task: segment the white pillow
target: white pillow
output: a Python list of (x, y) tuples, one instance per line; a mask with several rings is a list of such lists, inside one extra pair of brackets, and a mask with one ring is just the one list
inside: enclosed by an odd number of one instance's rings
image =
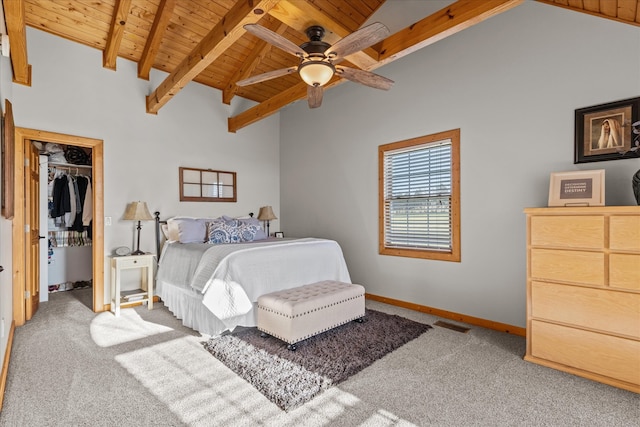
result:
[(169, 228), (167, 223), (163, 223), (165, 224), (161, 224), (160, 229), (161, 227), (161, 232), (162, 232), (164, 236), (166, 241), (171, 241), (169, 232)]
[(179, 217), (174, 217), (176, 218), (171, 218), (167, 220), (167, 231), (166, 233), (168, 241), (175, 242), (179, 241), (179, 221), (192, 219), (193, 221), (196, 218)]

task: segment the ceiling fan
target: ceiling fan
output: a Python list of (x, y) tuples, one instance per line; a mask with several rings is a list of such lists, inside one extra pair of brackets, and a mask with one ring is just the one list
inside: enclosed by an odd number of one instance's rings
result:
[(390, 89), (394, 82), (387, 78), (368, 71), (337, 65), (345, 57), (368, 47), (385, 38), (389, 33), (388, 28), (381, 23), (377, 22), (360, 29), (343, 38), (332, 45), (322, 41), (325, 31), (322, 26), (311, 26), (305, 31), (310, 41), (298, 46), (282, 36), (258, 24), (246, 24), (243, 29), (255, 36), (299, 58), (299, 65), (271, 71), (236, 82), (236, 86), (246, 86), (297, 72), (308, 85), (307, 94), (309, 108), (316, 108), (321, 105), (323, 96), (323, 87), (336, 74), (340, 77), (375, 88), (385, 90)]

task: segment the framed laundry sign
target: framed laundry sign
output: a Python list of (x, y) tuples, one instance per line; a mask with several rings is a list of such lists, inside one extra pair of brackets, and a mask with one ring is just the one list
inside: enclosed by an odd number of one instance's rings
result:
[(589, 170), (585, 171), (563, 172), (551, 173), (549, 189), (549, 206), (604, 206), (605, 202), (605, 170)]

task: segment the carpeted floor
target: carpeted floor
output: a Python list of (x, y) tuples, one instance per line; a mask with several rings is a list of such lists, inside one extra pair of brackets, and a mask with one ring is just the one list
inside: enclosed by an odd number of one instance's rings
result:
[[(295, 410), (286, 413), (206, 351), (201, 344), (204, 338), (183, 327), (160, 303), (150, 312), (143, 307), (124, 309), (121, 317), (116, 318), (110, 313), (93, 313), (82, 303), (75, 291), (52, 294), (28, 324), (16, 329), (0, 426), (406, 426), (640, 426), (640, 395), (523, 361), (525, 342), (523, 338), (474, 327), (467, 334), (437, 327), (413, 340)], [(368, 300), (367, 308), (399, 315), (421, 323), (433, 324), (438, 318)]]

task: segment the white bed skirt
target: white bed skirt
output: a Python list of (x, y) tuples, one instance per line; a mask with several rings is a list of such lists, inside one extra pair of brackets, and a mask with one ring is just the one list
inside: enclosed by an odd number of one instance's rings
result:
[[(224, 331), (228, 329), (223, 322), (214, 315), (203, 303), (203, 295), (195, 290), (181, 287), (159, 280), (156, 284), (156, 293), (162, 300), (165, 306), (173, 313), (175, 317), (182, 320), (183, 325), (199, 332), (204, 335), (214, 336), (219, 335)], [(237, 324), (240, 326), (253, 327), (257, 325), (256, 317), (255, 302), (254, 307), (249, 313), (237, 317)]]

